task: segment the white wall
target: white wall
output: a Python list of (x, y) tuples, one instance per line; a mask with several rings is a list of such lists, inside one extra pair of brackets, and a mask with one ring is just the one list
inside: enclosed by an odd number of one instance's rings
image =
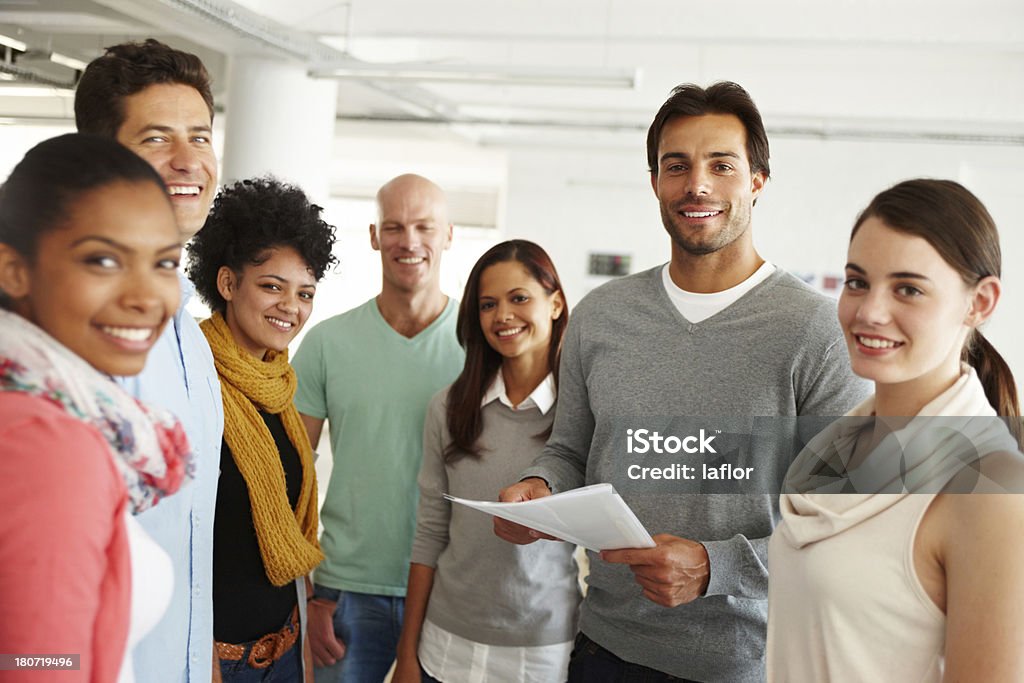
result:
[(74, 121), (68, 121), (64, 123), (49, 125), (0, 125), (0, 182), (5, 181), (12, 169), (22, 158), (27, 151), (42, 141), (67, 133), (75, 132)]

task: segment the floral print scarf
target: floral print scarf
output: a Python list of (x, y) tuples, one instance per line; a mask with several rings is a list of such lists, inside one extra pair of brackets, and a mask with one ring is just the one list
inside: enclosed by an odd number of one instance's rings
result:
[(132, 510), (136, 514), (153, 506), (162, 498), (175, 492), (193, 473), (190, 448), (180, 422), (170, 412), (143, 404), (132, 397), (107, 376), (101, 373), (41, 329), (21, 316), (0, 309), (0, 391), (24, 392), (51, 402), (73, 416), (95, 427), (109, 444), (117, 468), (126, 486)]

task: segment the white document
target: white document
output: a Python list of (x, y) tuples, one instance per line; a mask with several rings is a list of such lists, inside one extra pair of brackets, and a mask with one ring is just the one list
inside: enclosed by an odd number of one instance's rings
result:
[(525, 502), (505, 503), (462, 499), (445, 494), (446, 499), (551, 535), (594, 551), (628, 548), (650, 548), (656, 545), (650, 535), (624, 501), (615, 491), (611, 484), (601, 483)]

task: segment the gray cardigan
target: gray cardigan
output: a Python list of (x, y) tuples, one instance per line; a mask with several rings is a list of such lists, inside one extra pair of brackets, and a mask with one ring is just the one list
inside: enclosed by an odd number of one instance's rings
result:
[[(723, 494), (705, 482), (633, 481), (627, 476), (629, 464), (701, 464), (715, 458), (731, 459), (735, 454), (660, 456), (643, 460), (625, 450), (625, 429), (664, 417), (708, 431), (748, 421), (757, 432), (755, 416), (765, 416), (770, 429), (793, 426), (797, 415), (840, 416), (869, 394), (868, 384), (852, 375), (833, 302), (780, 269), (720, 313), (696, 324), (686, 320), (667, 297), (659, 267), (609, 283), (593, 291), (576, 307), (566, 332), (559, 386), (559, 406), (550, 440), (534, 465), (519, 475), (544, 477), (556, 492), (598, 482), (612, 482), (651, 534), (667, 533), (704, 543), (710, 558), (710, 583), (705, 597), (675, 608), (662, 607), (645, 598), (627, 566), (605, 563), (592, 552), (588, 594), (581, 610), (580, 629), (592, 639), (622, 658), (680, 677), (711, 683), (743, 683), (763, 680), (767, 609), (767, 541), (778, 519), (778, 500), (767, 484), (738, 490), (748, 495)], [(752, 448), (753, 465), (767, 473), (784, 472), (799, 448), (781, 439), (771, 448)]]
[(496, 500), (501, 489), (515, 481), (517, 473), (533, 461), (543, 446), (542, 434), (550, 427), (555, 407), (545, 415), (535, 408), (515, 412), (497, 400), (483, 407), (482, 459), (464, 456), (446, 462), (444, 452), (451, 441), (445, 419), (448, 388), (433, 397), (428, 409), (424, 429), (424, 456), (419, 478), (420, 498), (411, 561), (437, 568), (425, 618), (442, 628), (471, 641), (503, 646), (539, 646), (571, 641), (575, 633), (579, 600), (577, 568), (572, 556), (575, 547), (563, 542), (541, 541), (524, 547), (506, 543), (494, 535), (491, 516), (444, 500), (443, 493), (469, 499)]

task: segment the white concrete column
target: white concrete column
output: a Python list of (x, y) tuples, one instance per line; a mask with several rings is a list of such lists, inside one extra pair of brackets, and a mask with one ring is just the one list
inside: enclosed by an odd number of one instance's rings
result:
[(254, 57), (233, 57), (229, 65), (226, 103), (225, 139), (221, 183), (268, 174), (301, 187), (312, 200), (322, 205), (329, 197), (329, 165), (334, 140), (337, 97), (337, 82), (329, 79), (313, 80), (306, 75), (306, 67), (298, 63)]

